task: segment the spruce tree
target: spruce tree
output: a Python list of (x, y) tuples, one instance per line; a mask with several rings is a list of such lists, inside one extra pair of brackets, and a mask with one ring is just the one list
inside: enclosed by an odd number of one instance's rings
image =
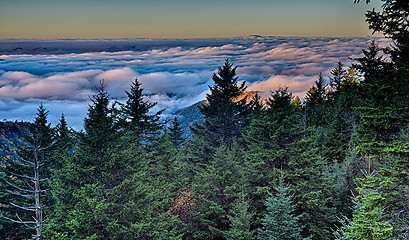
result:
[(346, 70), (340, 70), (338, 65), (333, 71), (337, 72), (337, 76), (341, 71), (343, 76), (339, 79), (335, 75), (334, 78), (338, 83), (331, 93), (331, 101), (327, 108), (328, 113), (327, 113), (331, 120), (327, 122), (325, 126), (326, 130), (325, 151), (323, 155), (331, 161), (344, 162), (350, 147), (349, 145), (356, 130), (359, 125), (359, 113), (357, 109), (361, 103), (360, 77), (354, 67), (351, 67)]
[(225, 235), (226, 240), (248, 240), (255, 239), (255, 230), (252, 230), (252, 226), (253, 220), (255, 213), (250, 209), (251, 205), (249, 200), (245, 200), (244, 196), (238, 198), (233, 205), (232, 209), (230, 210), (230, 214), (228, 218), (230, 222), (230, 226), (229, 230), (224, 232), (224, 237)]
[(230, 225), (229, 214), (233, 206), (236, 199), (243, 196), (243, 192), (246, 194), (248, 183), (242, 174), (241, 163), (243, 161), (239, 151), (235, 150), (239, 147), (235, 143), (231, 149), (221, 146), (217, 148), (210, 161), (197, 168), (197, 172), (194, 177), (192, 190), (197, 201), (196, 211), (193, 215), (194, 218), (192, 222), (194, 224), (191, 228), (196, 239), (220, 239), (224, 238), (224, 233), (229, 230)]
[(247, 154), (247, 159), (246, 163), (249, 169), (253, 169), (255, 176), (250, 178), (255, 185), (260, 187), (265, 185), (272, 181), (274, 173), (270, 170), (274, 168), (283, 169), (287, 168), (290, 155), (289, 152), (292, 142), (297, 140), (300, 136), (299, 132), (302, 130), (297, 113), (296, 109), (292, 102), (292, 95), (287, 88), (281, 88), (272, 92), (270, 98), (266, 100), (266, 106), (257, 118), (253, 119), (245, 137), (248, 149)]
[(182, 127), (181, 129), (180, 123), (177, 117), (175, 117), (172, 123), (172, 125), (169, 129), (170, 133), (169, 131), (170, 140), (173, 144), (175, 147), (179, 147), (184, 143), (183, 132)]
[[(338, 92), (341, 86), (341, 84), (345, 76), (346, 72), (343, 67), (343, 65), (340, 61), (336, 64), (338, 65), (330, 72), (332, 76), (330, 79), (331, 95), (334, 95), (334, 93)], [(333, 97), (335, 96), (330, 96)]]
[(233, 64), (226, 60), (223, 66), (218, 69), (217, 74), (214, 72), (212, 79), (214, 83), (214, 87), (209, 87), (210, 91), (206, 98), (208, 103), (201, 106), (200, 110), (205, 119), (204, 123), (201, 125), (197, 125), (192, 130), (194, 138), (202, 138), (207, 144), (204, 155), (208, 155), (212, 153), (212, 148), (224, 145), (230, 147), (234, 140), (240, 138), (248, 124), (249, 107), (246, 102), (246, 98), (239, 100), (236, 99), (246, 91), (245, 82), (239, 84), (236, 74), (236, 67), (233, 67)]
[(327, 112), (326, 110), (328, 99), (328, 86), (321, 72), (316, 82), (315, 80), (315, 85), (307, 91), (305, 101), (309, 125), (319, 126), (323, 126), (328, 121), (326, 116)]
[(263, 240), (289, 240), (310, 239), (301, 237), (302, 226), (300, 226), (299, 221), (300, 216), (295, 216), (295, 205), (292, 199), (292, 195), (289, 194), (290, 188), (284, 184), (284, 177), (281, 175), (278, 180), (278, 184), (274, 186), (275, 195), (268, 191), (267, 199), (264, 202), (267, 212), (264, 216), (262, 220), (262, 226), (264, 227), (258, 229), (258, 239)]
[[(409, 145), (402, 136), (401, 132), (407, 132), (408, 126), (408, 107), (409, 95), (408, 88), (402, 87), (409, 84), (409, 41), (408, 18), (409, 6), (406, 1), (396, 0), (385, 1), (380, 12), (373, 10), (366, 14), (370, 29), (380, 33), (394, 41), (394, 46), (389, 46), (385, 48), (379, 48), (373, 42), (367, 51), (364, 51), (364, 57), (357, 59), (358, 63), (356, 67), (364, 74), (364, 81), (362, 82), (363, 102), (359, 109), (361, 113), (361, 123), (359, 129), (360, 144), (357, 150), (361, 154), (362, 159), (371, 163), (367, 177), (360, 179), (361, 184), (358, 198), (363, 199), (365, 203), (361, 213), (355, 215), (351, 224), (354, 227), (366, 222), (367, 216), (371, 216), (372, 226), (384, 226), (382, 232), (387, 230), (387, 223), (393, 226), (392, 237), (397, 238), (408, 235), (409, 218), (407, 213), (408, 197), (407, 190), (409, 183), (408, 171), (409, 159), (408, 153)], [(375, 228), (369, 228), (367, 233), (361, 236), (377, 237), (379, 230)], [(354, 228), (352, 237), (361, 237), (359, 228)]]
[(88, 109), (88, 114), (84, 121), (84, 125), (85, 133), (79, 134), (79, 140), (73, 152), (69, 152), (60, 156), (60, 161), (63, 166), (60, 170), (56, 172), (53, 181), (53, 194), (57, 201), (55, 213), (55, 220), (54, 225), (49, 226), (49, 233), (51, 238), (60, 238), (64, 236), (69, 239), (84, 239), (88, 238), (97, 239), (105, 239), (110, 237), (109, 226), (114, 222), (110, 217), (113, 211), (112, 204), (107, 198), (108, 191), (117, 181), (113, 181), (112, 174), (117, 168), (111, 168), (112, 164), (110, 161), (112, 153), (113, 146), (117, 138), (114, 112), (110, 105), (109, 96), (104, 87), (102, 82), (96, 93), (91, 98), (91, 103)]
[(293, 198), (296, 206), (295, 213), (300, 216), (299, 222), (304, 226), (302, 233), (303, 238), (313, 235), (313, 239), (331, 239), (332, 235), (332, 229), (336, 221), (335, 216), (335, 208), (333, 205), (333, 200), (332, 191), (334, 187), (331, 183), (334, 176), (330, 174), (328, 166), (321, 154), (321, 141), (324, 133), (322, 128), (315, 129), (310, 127), (306, 131), (303, 138), (293, 143), (290, 151), (291, 157), (286, 170), (287, 178), (291, 185), (291, 189), (294, 193)]
[(136, 77), (132, 83), (130, 91), (126, 91), (127, 96), (128, 98), (126, 102), (122, 107), (121, 112), (122, 116), (121, 121), (121, 125), (130, 130), (137, 136), (142, 136), (147, 137), (158, 134), (158, 131), (162, 128), (162, 124), (160, 121), (160, 116), (164, 110), (161, 110), (153, 114), (150, 113), (151, 109), (157, 105), (157, 103), (150, 103), (143, 99), (143, 88), (141, 88), (141, 84)]

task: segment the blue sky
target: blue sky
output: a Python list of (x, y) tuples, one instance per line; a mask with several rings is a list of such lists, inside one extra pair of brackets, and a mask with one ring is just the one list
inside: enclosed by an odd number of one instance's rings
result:
[(220, 0), (120, 0), (113, 1), (107, 0), (73, 0), (67, 1), (45, 0), (1, 0), (0, 5), (0, 38), (121, 38), (152, 37), (159, 38), (168, 37), (175, 38), (186, 37), (190, 38), (201, 37), (224, 37), (256, 34), (272, 36), (362, 36), (370, 34), (364, 19), (365, 12), (373, 7), (379, 8), (380, 1), (374, 1), (369, 5), (362, 3), (354, 4), (352, 0)]

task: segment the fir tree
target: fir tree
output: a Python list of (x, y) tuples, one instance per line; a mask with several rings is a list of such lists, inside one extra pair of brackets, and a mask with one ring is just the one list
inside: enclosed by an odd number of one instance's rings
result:
[(291, 184), (291, 189), (294, 193), (293, 198), (296, 206), (295, 213), (300, 216), (299, 222), (304, 226), (302, 233), (303, 238), (313, 235), (315, 239), (331, 239), (331, 229), (334, 225), (336, 221), (335, 216), (335, 210), (333, 203), (332, 189), (334, 186), (330, 184), (334, 176), (331, 175), (325, 161), (320, 153), (321, 141), (323, 134), (322, 128), (313, 129), (311, 127), (306, 130), (305, 137), (293, 143), (291, 150), (291, 157), (286, 171), (288, 180)]
[[(345, 76), (346, 72), (343, 68), (343, 64), (340, 62), (338, 62), (336, 67), (330, 72), (332, 76), (331, 78), (330, 76), (330, 86), (332, 91), (331, 95), (332, 94), (336, 92), (339, 91), (342, 82)], [(333, 95), (332, 97), (334, 97)]]
[(159, 120), (163, 110), (161, 110), (153, 114), (150, 114), (151, 109), (157, 105), (157, 103), (150, 103), (143, 99), (143, 90), (140, 83), (136, 77), (132, 83), (130, 91), (126, 91), (128, 98), (126, 102), (122, 107), (122, 115), (121, 124), (138, 136), (144, 136), (146, 137), (158, 134), (158, 131), (162, 128), (162, 124)]
[(79, 141), (74, 152), (61, 155), (62, 159), (60, 161), (63, 165), (60, 171), (57, 171), (53, 180), (53, 194), (57, 200), (54, 225), (50, 226), (48, 231), (52, 238), (55, 238), (67, 235), (72, 239), (80, 239), (90, 238), (97, 239), (110, 238), (108, 227), (112, 222), (109, 216), (112, 214), (112, 204), (107, 199), (107, 195), (111, 187), (116, 183), (112, 178), (112, 173), (118, 168), (109, 168), (113, 165), (110, 161), (114, 143), (118, 137), (116, 133), (114, 111), (109, 105), (110, 101), (109, 96), (104, 87), (102, 82), (100, 86), (97, 90), (97, 93), (92, 96), (88, 111), (88, 115), (84, 121), (84, 125), (85, 133), (81, 133)]
[(184, 138), (182, 137), (183, 133), (183, 131), (180, 125), (180, 123), (177, 117), (175, 117), (172, 123), (172, 125), (173, 126), (169, 127), (169, 131), (170, 139), (174, 146), (176, 147), (180, 147), (184, 142)]
[(200, 138), (204, 139), (207, 145), (205, 155), (208, 155), (212, 153), (211, 147), (217, 147), (222, 145), (231, 146), (234, 140), (240, 138), (248, 123), (249, 109), (246, 102), (246, 98), (237, 101), (237, 98), (246, 91), (245, 82), (238, 84), (238, 78), (236, 75), (236, 68), (227, 59), (223, 66), (219, 68), (217, 74), (213, 74), (212, 81), (213, 79), (215, 85), (213, 87), (209, 87), (210, 91), (206, 98), (208, 103), (199, 108), (205, 119), (204, 125), (197, 125), (192, 130), (195, 138)]
[[(366, 14), (370, 29), (382, 33), (386, 37), (394, 40), (395, 46), (381, 49), (372, 42), (368, 51), (364, 51), (364, 57), (357, 59), (358, 63), (356, 67), (365, 75), (362, 83), (363, 103), (359, 109), (361, 113), (361, 123), (359, 129), (360, 144), (357, 151), (362, 155), (362, 159), (371, 162), (372, 167), (367, 177), (360, 179), (361, 184), (359, 198), (363, 199), (365, 203), (360, 214), (355, 215), (351, 225), (356, 226), (364, 225), (369, 226), (364, 234), (358, 228), (354, 228), (352, 237), (362, 237), (371, 238), (389, 236), (389, 224), (393, 226), (392, 236), (396, 238), (409, 235), (409, 219), (406, 208), (408, 201), (407, 189), (408, 183), (409, 146), (399, 134), (408, 129), (408, 109), (407, 105), (409, 93), (407, 88), (401, 87), (409, 84), (409, 65), (408, 18), (409, 6), (406, 1), (392, 0), (384, 2), (381, 13), (373, 10)], [(381, 226), (376, 229), (372, 226)]]
[(255, 213), (251, 211), (250, 206), (250, 201), (245, 199), (244, 197), (239, 197), (233, 205), (228, 218), (230, 222), (230, 226), (229, 230), (224, 233), (226, 240), (249, 240), (254, 239), (255, 231), (251, 229), (253, 220)]
[(224, 233), (229, 230), (230, 222), (228, 217), (234, 202), (238, 197), (242, 197), (244, 191), (246, 194), (247, 181), (241, 173), (240, 165), (241, 159), (240, 152), (236, 151), (237, 145), (235, 143), (230, 151), (226, 146), (220, 146), (207, 164), (203, 164), (198, 170), (193, 180), (193, 191), (197, 200), (197, 207), (193, 222), (195, 225), (190, 228), (194, 231), (194, 238), (199, 239), (220, 239), (224, 237)]
[(305, 100), (306, 107), (308, 115), (308, 121), (311, 125), (320, 126), (324, 126), (327, 120), (326, 117), (326, 108), (328, 97), (328, 92), (327, 85), (321, 72), (318, 78), (319, 79), (315, 82), (315, 86), (311, 87), (307, 92)]
[(310, 239), (301, 237), (302, 226), (300, 226), (299, 221), (300, 216), (295, 216), (295, 205), (293, 202), (292, 197), (289, 193), (289, 187), (284, 184), (284, 180), (283, 176), (279, 176), (278, 185), (274, 186), (275, 194), (268, 192), (268, 195), (264, 203), (267, 211), (262, 220), (262, 226), (264, 227), (258, 229), (258, 239), (263, 240), (284, 240), (289, 239), (293, 240), (304, 239)]

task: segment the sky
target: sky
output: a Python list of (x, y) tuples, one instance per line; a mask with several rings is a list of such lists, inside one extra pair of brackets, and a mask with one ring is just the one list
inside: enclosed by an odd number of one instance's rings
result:
[(192, 38), (215, 37), (229, 37), (255, 34), (269, 36), (342, 36), (364, 36), (370, 34), (364, 16), (365, 12), (373, 7), (379, 8), (380, 1), (373, 1), (369, 5), (362, 3), (354, 4), (352, 0), (208, 0), (73, 0), (45, 0), (0, 0), (0, 38), (146, 38)]
[(302, 97), (317, 79), (318, 74), (322, 73), (328, 81), (329, 74), (339, 60), (348, 68), (355, 58), (362, 56), (362, 49), (366, 48), (372, 39), (382, 46), (389, 45), (388, 41), (378, 36), (371, 36), (364, 15), (367, 10), (378, 6), (380, 1), (373, 1), (369, 6), (363, 3), (353, 4), (353, 0), (162, 0), (72, 0), (68, 1), (44, 0), (0, 0), (0, 120), (32, 121), (41, 102), (49, 111), (49, 120), (55, 126), (63, 112), (71, 127), (78, 130), (82, 128), (91, 96), (96, 93), (96, 86), (103, 80), (112, 100), (124, 102), (131, 83), (136, 77), (142, 83), (146, 100), (158, 103), (154, 110), (166, 109), (163, 117), (172, 118), (175, 111), (205, 99), (212, 84), (212, 76), (227, 58), (236, 66), (240, 81), (245, 81), (248, 90), (260, 91), (267, 98), (272, 91), (285, 86), (296, 96)]
[(131, 82), (136, 78), (140, 81), (146, 101), (159, 102), (155, 110), (166, 109), (164, 115), (172, 119), (173, 112), (205, 99), (209, 91), (208, 87), (213, 85), (212, 76), (227, 58), (236, 66), (239, 81), (246, 81), (247, 89), (261, 92), (264, 97), (268, 97), (271, 91), (287, 86), (294, 96), (305, 97), (305, 92), (312, 86), (321, 72), (327, 81), (331, 70), (340, 61), (347, 67), (351, 65), (352, 59), (362, 56), (362, 49), (366, 48), (371, 40), (375, 40), (382, 45), (388, 44), (387, 40), (381, 38), (365, 37), (288, 37), (248, 36), (246, 37), (190, 39), (141, 39), (105, 40), (0, 40), (0, 119), (32, 121), (40, 102), (50, 111), (49, 120), (55, 125), (63, 112), (66, 116), (67, 122), (76, 129), (82, 129), (83, 120), (86, 115), (90, 97), (96, 92), (95, 88), (102, 79), (112, 99), (122, 102), (126, 100), (125, 90), (129, 90)]

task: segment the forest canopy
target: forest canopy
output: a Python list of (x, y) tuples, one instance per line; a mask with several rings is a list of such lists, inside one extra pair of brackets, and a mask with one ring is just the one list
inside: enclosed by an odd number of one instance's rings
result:
[(237, 67), (228, 58), (211, 77), (214, 83), (206, 97), (206, 103), (197, 105), (204, 120), (191, 126), (192, 138), (186, 138), (177, 116), (168, 125), (161, 118), (162, 111), (152, 111), (156, 103), (145, 101), (141, 83), (136, 78), (126, 92), (127, 100), (122, 103), (111, 100), (102, 80), (90, 102), (82, 131), (75, 131), (68, 126), (64, 114), (54, 128), (48, 121), (48, 110), (41, 103), (34, 121), (17, 127), (10, 123), (12, 133), (0, 125), (0, 134), (16, 140), (14, 144), (9, 141), (1, 141), (2, 158), (0, 192), (0, 236), (4, 239), (264, 239), (369, 239), (409, 239), (409, 89), (409, 30), (408, 26), (409, 2), (401, 0), (384, 0), (381, 12), (371, 10), (365, 15), (370, 29), (392, 39), (393, 45), (381, 48), (373, 41), (349, 67), (339, 62), (327, 77), (320, 74), (303, 99), (295, 96), (285, 87), (273, 90), (267, 99), (263, 99), (256, 93), (250, 94), (236, 72)]

